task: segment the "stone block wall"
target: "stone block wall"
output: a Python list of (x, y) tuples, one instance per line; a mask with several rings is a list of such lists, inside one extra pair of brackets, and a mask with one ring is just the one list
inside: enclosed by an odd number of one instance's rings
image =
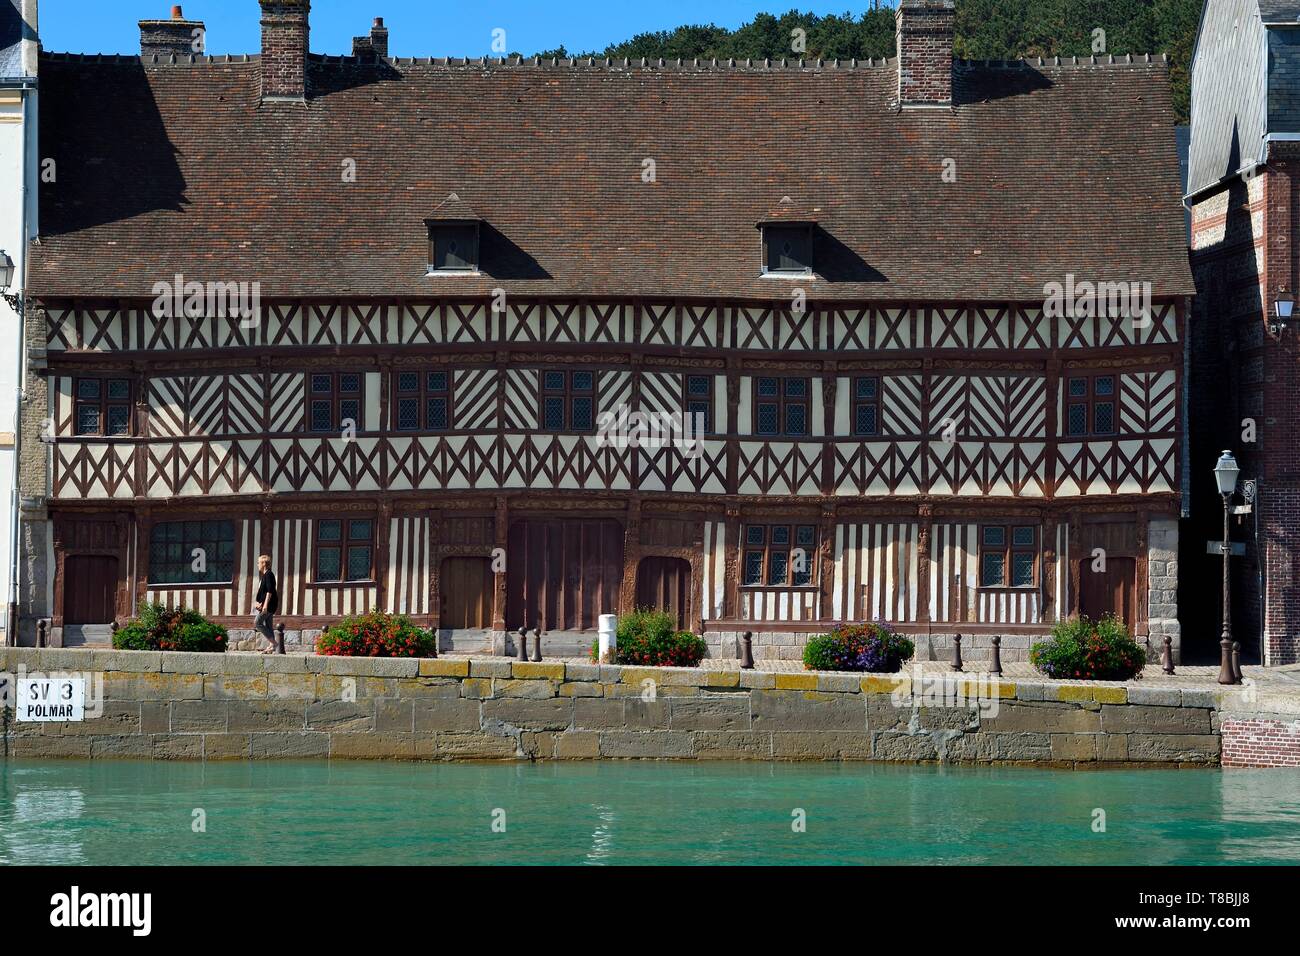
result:
[(88, 719), (80, 723), (20, 723), (5, 719), (2, 754), (15, 758), (73, 757), (216, 760), (319, 757), (436, 760), (638, 758), (721, 760), (850, 760), (1039, 764), (1068, 767), (1099, 765), (1212, 765), (1220, 759), (1217, 691), (1075, 683), (989, 681), (988, 675), (877, 675), (628, 667), (557, 662), (523, 663), (506, 659), (371, 659), (22, 648), (0, 650), (9, 693), (20, 672), (77, 672), (88, 676)]
[[(812, 637), (827, 633), (829, 625), (810, 632), (766, 631), (756, 630), (752, 631), (752, 647), (755, 661), (802, 661), (805, 644)], [(915, 643), (917, 659), (924, 661), (952, 660), (955, 631), (947, 633), (909, 633), (905, 635)], [(1000, 634), (1000, 658), (1004, 663), (1028, 661), (1031, 644), (1048, 639), (1046, 634)], [(739, 660), (743, 631), (708, 631), (704, 636), (709, 648), (709, 657), (724, 660)], [(963, 661), (982, 662), (991, 660), (993, 633), (962, 634)]]

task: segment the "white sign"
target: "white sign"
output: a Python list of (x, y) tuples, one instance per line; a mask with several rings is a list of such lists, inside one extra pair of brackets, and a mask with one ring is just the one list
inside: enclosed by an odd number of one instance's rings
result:
[(85, 678), (20, 678), (18, 682), (18, 697), (17, 720), (28, 722), (79, 722), (84, 720)]

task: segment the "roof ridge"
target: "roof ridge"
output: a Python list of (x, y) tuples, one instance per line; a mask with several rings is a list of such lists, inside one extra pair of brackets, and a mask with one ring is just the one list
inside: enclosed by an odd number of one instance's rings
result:
[[(585, 69), (690, 71), (701, 72), (757, 72), (896, 68), (897, 57), (883, 58), (746, 60), (709, 58), (690, 59), (583, 57), (578, 58), (502, 57), (394, 57), (380, 60), (394, 66), (423, 66), (453, 68), (483, 68), (565, 70)], [(955, 68), (1010, 69), (1015, 68), (1074, 68), (1168, 66), (1168, 55), (1148, 53), (1081, 57), (1032, 57), (1004, 60), (953, 60)], [(260, 61), (260, 54), (112, 54), (42, 51), (42, 59), (54, 62), (102, 62), (119, 63), (138, 62), (144, 65), (188, 65), (250, 63)], [(328, 65), (352, 65), (375, 66), (375, 60), (348, 55), (311, 54), (311, 61)]]

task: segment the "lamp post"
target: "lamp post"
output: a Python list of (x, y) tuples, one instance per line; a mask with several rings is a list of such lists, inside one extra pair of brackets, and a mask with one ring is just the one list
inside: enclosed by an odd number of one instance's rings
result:
[(1232, 645), (1230, 609), (1230, 578), (1229, 574), (1231, 549), (1229, 537), (1229, 516), (1232, 496), (1235, 492), (1240, 470), (1231, 451), (1225, 450), (1216, 464), (1214, 472), (1218, 490), (1223, 500), (1223, 534), (1222, 551), (1223, 557), (1222, 590), (1223, 609), (1221, 641), (1221, 664), (1218, 679), (1219, 684), (1233, 684), (1237, 682), (1231, 661)]

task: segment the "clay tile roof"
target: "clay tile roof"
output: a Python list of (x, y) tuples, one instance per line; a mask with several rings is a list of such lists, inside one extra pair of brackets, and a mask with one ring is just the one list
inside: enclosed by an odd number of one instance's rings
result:
[(758, 225), (783, 223), (796, 224), (817, 223), (820, 208), (806, 202), (797, 202), (789, 196), (785, 196), (758, 221)]
[(474, 210), (453, 191), (426, 219), (427, 222), (474, 222), (481, 221), (481, 217), (477, 215)]
[[(89, 57), (46, 53), (41, 67), (41, 154), (57, 161), (58, 181), (41, 185), (41, 241), (32, 248), (28, 283), (37, 296), (150, 297), (154, 283), (179, 273), (198, 281), (260, 281), (263, 298), (347, 294), (355, 296), (513, 295), (672, 296), (769, 300), (778, 293), (760, 275), (758, 221), (785, 195), (817, 208), (810, 299), (1042, 301), (1045, 284), (1067, 278), (1151, 282), (1154, 296), (1192, 295), (1167, 67), (1149, 58), (958, 65), (953, 110), (896, 110), (897, 66), (890, 62), (526, 62), (393, 60), (378, 64), (312, 56), (307, 105), (261, 103), (258, 57)], [(428, 279), (426, 220), (455, 193), (482, 219), (481, 276)], [(356, 162), (354, 183), (339, 175), (348, 159)]]

